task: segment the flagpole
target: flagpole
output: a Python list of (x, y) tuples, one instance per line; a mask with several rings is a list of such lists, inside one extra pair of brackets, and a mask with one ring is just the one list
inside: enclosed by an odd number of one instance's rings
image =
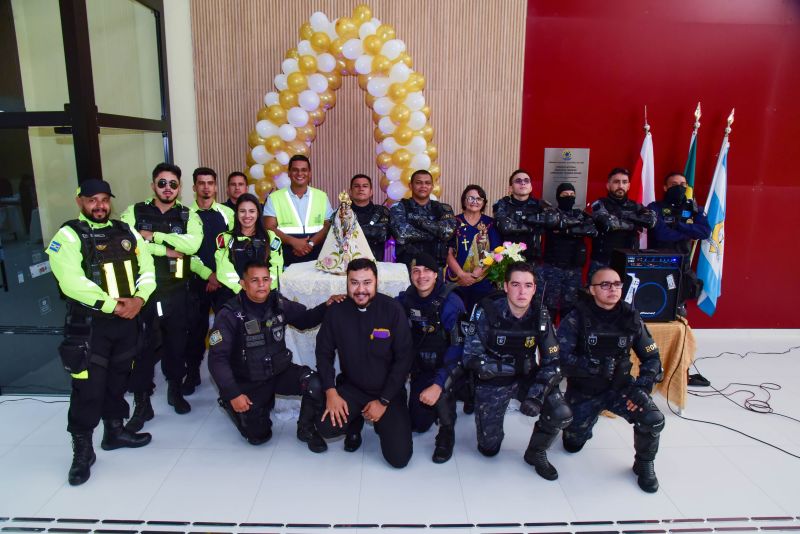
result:
[[(695, 146), (695, 159), (696, 157), (696, 140), (699, 128), (701, 126), (700, 119), (702, 115), (701, 108), (701, 102), (698, 102), (694, 113), (695, 121), (693, 125), (693, 130), (690, 145), (690, 153), (692, 146)], [(697, 248), (698, 240), (693, 240), (691, 252), (688, 258), (689, 262), (690, 267)], [(695, 172), (695, 168), (692, 168), (692, 184), (689, 184), (691, 188), (691, 197), (695, 198), (694, 192)], [(687, 169), (689, 162), (687, 159)], [(687, 170), (683, 171), (687, 173)]]
[[(725, 130), (723, 141), (721, 146), (720, 155), (725, 150), (729, 143), (729, 135), (732, 130), (731, 126), (734, 121), (735, 108), (733, 108), (727, 119), (727, 124)], [(704, 210), (704, 214), (707, 215), (712, 196), (711, 192), (713, 192), (717, 175), (717, 168), (715, 167), (714, 176)], [(718, 158), (717, 167), (722, 163)]]

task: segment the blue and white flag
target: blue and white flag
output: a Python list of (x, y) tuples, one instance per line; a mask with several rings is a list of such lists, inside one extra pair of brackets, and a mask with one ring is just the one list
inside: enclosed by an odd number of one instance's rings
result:
[(709, 316), (713, 315), (716, 309), (718, 300), (722, 293), (721, 288), (723, 269), (725, 230), (727, 179), (727, 157), (730, 144), (727, 133), (724, 138), (715, 170), (711, 187), (705, 210), (712, 232), (709, 238), (701, 242), (701, 253), (698, 261), (697, 272), (698, 278), (703, 281), (703, 289), (698, 299), (698, 307)]

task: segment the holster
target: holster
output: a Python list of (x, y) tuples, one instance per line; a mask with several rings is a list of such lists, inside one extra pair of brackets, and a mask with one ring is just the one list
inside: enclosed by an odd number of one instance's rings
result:
[(78, 374), (88, 369), (90, 353), (91, 348), (90, 343), (92, 328), (92, 317), (89, 315), (85, 315), (69, 312), (66, 317), (64, 330), (65, 334), (64, 339), (58, 347), (58, 351), (65, 370), (72, 374)]

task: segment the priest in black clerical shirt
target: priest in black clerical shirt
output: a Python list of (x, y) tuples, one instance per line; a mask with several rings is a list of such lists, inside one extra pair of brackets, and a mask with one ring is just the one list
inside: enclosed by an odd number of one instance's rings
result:
[[(402, 306), (392, 298), (377, 292), (377, 267), (371, 260), (360, 258), (350, 262), (347, 269), (347, 300), (331, 306), (317, 336), (316, 351), (317, 367), (326, 403), (321, 419), (316, 417), (317, 430), (325, 439), (345, 434), (344, 448), (351, 452), (357, 450), (361, 443), (361, 431), (365, 419), (372, 421), (379, 436), (383, 457), (394, 467), (401, 468), (406, 466), (412, 454), (411, 422), (407, 406), (405, 383), (413, 361), (413, 350), (410, 329)], [(334, 361), (337, 350), (339, 355), (341, 374), (335, 377)]]
[(389, 229), (389, 211), (384, 205), (377, 205), (372, 202), (373, 191), (371, 178), (363, 174), (357, 174), (351, 178), (349, 194), (352, 201), (352, 209), (368, 242), (376, 261), (384, 261), (384, 251)]

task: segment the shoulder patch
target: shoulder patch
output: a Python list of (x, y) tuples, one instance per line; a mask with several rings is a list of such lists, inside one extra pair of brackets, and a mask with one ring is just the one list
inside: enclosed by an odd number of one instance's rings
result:
[(61, 245), (60, 243), (56, 241), (52, 241), (50, 244), (49, 249), (50, 250), (54, 252), (59, 252)]
[(216, 239), (217, 248), (222, 249), (226, 248), (225, 247), (225, 239), (223, 233), (219, 234), (218, 235)]
[(221, 342), (223, 339), (221, 332), (219, 330), (215, 330), (211, 332), (209, 339), (209, 343), (213, 346)]

